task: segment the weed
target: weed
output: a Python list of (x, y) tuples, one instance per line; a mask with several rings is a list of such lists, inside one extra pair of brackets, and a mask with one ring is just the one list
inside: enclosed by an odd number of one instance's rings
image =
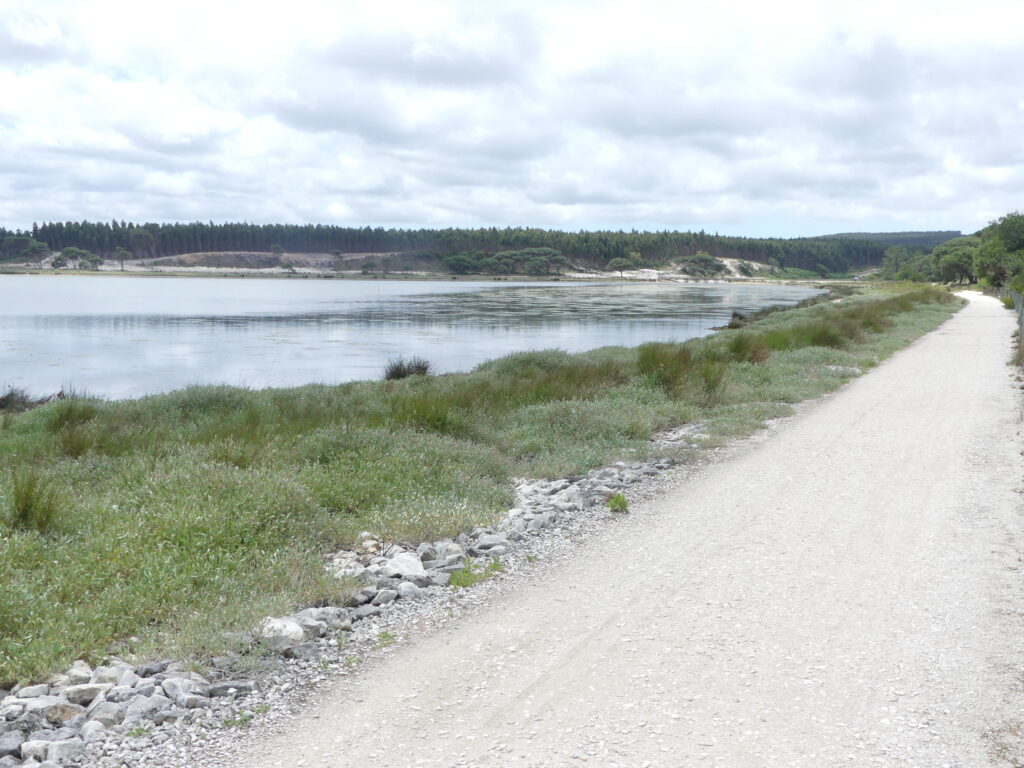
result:
[(525, 557), (525, 561), (529, 563), (533, 563), (537, 562), (539, 558), (536, 555), (528, 554)]
[(1002, 302), (1005, 308), (1009, 310), (1016, 310), (1014, 298), (1010, 296), (1002, 297)]
[(242, 712), (235, 716), (226, 718), (222, 721), (222, 725), (226, 727), (240, 728), (248, 728), (251, 724), (254, 718), (254, 715), (246, 712)]
[(504, 568), (498, 559), (494, 558), (486, 566), (480, 563), (470, 562), (463, 568), (451, 574), (449, 585), (455, 588), (464, 588), (471, 587), (499, 573), (504, 572)]
[(140, 726), (138, 726), (126, 732), (125, 735), (130, 738), (141, 738), (148, 737), (150, 733), (150, 729)]
[(431, 365), (426, 359), (416, 356), (408, 358), (399, 357), (388, 362), (385, 368), (384, 376), (385, 380), (397, 380), (406, 378), (410, 376), (417, 375), (425, 376), (429, 374)]
[(54, 529), (61, 511), (62, 501), (60, 494), (51, 479), (43, 475), (34, 466), (19, 470), (17, 469), (11, 471), (11, 522), (14, 527), (24, 530), (31, 530), (44, 535), (52, 533)]
[(610, 511), (617, 513), (624, 513), (628, 512), (628, 500), (620, 491), (608, 497), (606, 503)]
[(264, 714), (270, 711), (270, 705), (264, 702), (253, 707), (252, 712), (255, 714)]
[(78, 427), (95, 418), (98, 412), (95, 402), (73, 392), (56, 401), (49, 413), (47, 423), (49, 430), (55, 433), (67, 428)]
[(397, 641), (397, 638), (388, 631), (382, 631), (377, 636), (375, 647), (380, 648), (385, 648), (393, 644)]
[(694, 356), (691, 348), (681, 344), (651, 342), (637, 347), (637, 366), (641, 375), (649, 378), (666, 391), (674, 391), (682, 382), (683, 378), (689, 374), (694, 366)]
[(0, 429), (6, 430), (11, 428), (13, 424), (14, 420), (14, 415), (12, 412), (4, 411), (0, 417)]

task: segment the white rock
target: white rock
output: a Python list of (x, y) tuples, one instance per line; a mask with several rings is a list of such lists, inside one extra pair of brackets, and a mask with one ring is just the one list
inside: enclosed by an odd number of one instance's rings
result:
[(278, 618), (268, 617), (264, 621), (260, 631), (262, 643), (269, 649), (278, 651), (297, 643), (301, 643), (305, 638), (305, 631), (297, 622), (289, 618)]
[(47, 750), (52, 742), (40, 740), (22, 742), (21, 753), (24, 760), (36, 759), (41, 761), (47, 759)]
[(83, 741), (87, 744), (102, 740), (106, 734), (106, 728), (103, 723), (97, 720), (91, 720), (82, 727), (82, 735)]
[(70, 685), (81, 685), (91, 682), (92, 672), (92, 668), (82, 660), (77, 660), (71, 666), (66, 673)]
[(79, 738), (74, 738), (68, 740), (50, 743), (46, 755), (47, 760), (59, 763), (79, 756), (83, 754), (85, 750), (85, 746), (83, 740)]
[(381, 575), (391, 578), (398, 578), (400, 577), (411, 578), (425, 575), (426, 573), (421, 560), (419, 556), (411, 552), (405, 552), (390, 558), (381, 569)]
[(47, 684), (38, 684), (40, 685), (27, 686), (19, 690), (17, 693), (18, 698), (23, 699), (28, 699), (42, 697), (48, 695), (51, 687)]
[(95, 683), (117, 685), (120, 671), (116, 668), (112, 666), (102, 666), (96, 668), (93, 672), (91, 676), (90, 682)]

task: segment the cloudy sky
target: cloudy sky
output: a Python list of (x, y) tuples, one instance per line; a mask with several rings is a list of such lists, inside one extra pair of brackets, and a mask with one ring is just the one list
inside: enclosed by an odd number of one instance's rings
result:
[(45, 220), (240, 221), (402, 226), (530, 225), (554, 228), (697, 229), (744, 235), (799, 236), (851, 230), (976, 229), (1001, 214), (1024, 207), (1024, 35), (1019, 0), (806, 2), (501, 1), (309, 0), (263, 2), (96, 0), (0, 0), (0, 225), (20, 229)]

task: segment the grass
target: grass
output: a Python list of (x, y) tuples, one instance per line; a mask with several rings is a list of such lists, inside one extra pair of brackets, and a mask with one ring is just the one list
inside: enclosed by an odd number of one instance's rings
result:
[(400, 357), (387, 363), (384, 375), (385, 380), (394, 380), (403, 379), (413, 375), (420, 375), (425, 376), (429, 374), (431, 365), (426, 359), (416, 356), (408, 358)]
[(198, 387), (132, 401), (108, 402), (82, 397), (53, 401), (11, 415), (0, 435), (6, 467), (0, 479), (0, 684), (40, 680), (79, 657), (92, 662), (129, 640), (133, 654), (209, 658), (233, 647), (227, 632), (243, 632), (267, 615), (339, 601), (353, 588), (326, 575), (322, 555), (355, 543), (361, 530), (410, 544), (447, 537), (493, 522), (512, 502), (513, 478), (570, 476), (620, 460), (638, 460), (667, 453), (649, 440), (659, 430), (700, 420), (710, 448), (789, 412), (789, 404), (830, 391), (849, 379), (853, 367), (865, 370), (944, 320), (958, 306), (949, 294), (929, 289), (909, 294), (876, 292), (771, 315), (740, 329), (681, 344), (605, 348), (574, 355), (552, 350), (514, 354), (482, 364), (470, 373), (256, 391), (225, 387)]
[(470, 563), (465, 567), (451, 573), (450, 586), (457, 588), (464, 588), (471, 587), (504, 571), (504, 567), (498, 559), (493, 559), (486, 565), (475, 563)]

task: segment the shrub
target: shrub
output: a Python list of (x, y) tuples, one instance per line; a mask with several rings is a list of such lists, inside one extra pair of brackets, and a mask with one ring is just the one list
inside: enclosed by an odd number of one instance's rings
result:
[(757, 363), (765, 362), (773, 351), (766, 343), (763, 337), (759, 334), (743, 332), (731, 336), (727, 343), (727, 348), (732, 359), (742, 362)]
[(666, 391), (672, 391), (680, 385), (682, 379), (693, 370), (695, 362), (691, 348), (686, 345), (661, 342), (650, 342), (637, 347), (637, 364), (640, 374), (651, 379)]
[(628, 512), (628, 499), (620, 492), (612, 495), (607, 499), (606, 503), (610, 511), (618, 513), (623, 513)]
[(28, 468), (18, 471), (12, 471), (11, 476), (12, 493), (10, 522), (14, 527), (24, 530), (33, 530), (41, 534), (47, 534), (53, 531), (61, 503), (60, 495), (50, 480), (42, 475), (34, 468)]
[(384, 374), (385, 380), (394, 380), (403, 379), (413, 375), (428, 375), (430, 371), (430, 363), (426, 359), (416, 356), (407, 359), (402, 357), (389, 361), (386, 366)]

